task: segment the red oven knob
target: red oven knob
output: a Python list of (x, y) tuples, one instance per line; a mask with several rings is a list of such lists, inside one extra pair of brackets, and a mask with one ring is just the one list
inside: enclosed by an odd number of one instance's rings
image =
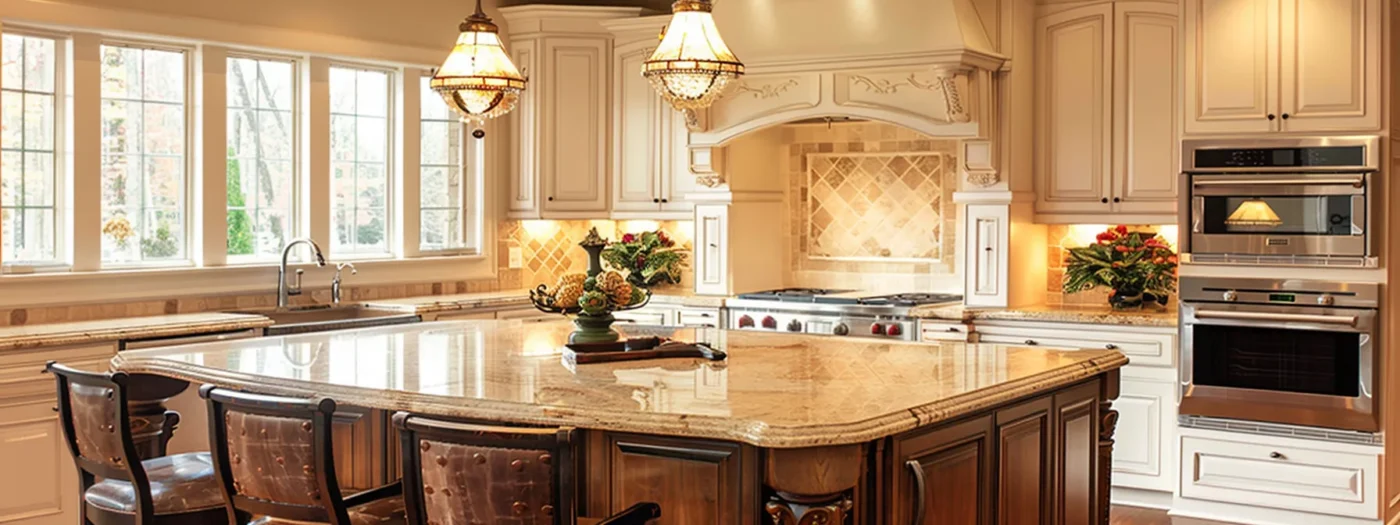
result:
[(762, 321), (762, 327), (766, 329), (777, 329), (777, 321), (774, 317), (770, 316), (765, 316)]
[(892, 337), (898, 337), (902, 335), (902, 326), (896, 323), (893, 323), (886, 326), (885, 335)]
[(871, 335), (883, 335), (884, 331), (884, 327), (879, 323), (872, 323), (870, 330)]
[(754, 327), (755, 321), (751, 316), (747, 315), (742, 315), (738, 321), (738, 328), (750, 328)]

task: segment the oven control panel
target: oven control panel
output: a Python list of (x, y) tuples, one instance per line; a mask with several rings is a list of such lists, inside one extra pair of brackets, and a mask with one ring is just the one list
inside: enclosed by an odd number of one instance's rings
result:
[(897, 319), (854, 317), (818, 316), (779, 312), (731, 311), (729, 329), (774, 332), (800, 333), (818, 335), (845, 336), (902, 340), (913, 340), (917, 335), (914, 321), (901, 318)]
[(1221, 168), (1285, 168), (1308, 167), (1346, 167), (1363, 166), (1366, 161), (1365, 146), (1324, 146), (1318, 147), (1275, 148), (1239, 148), (1199, 149), (1194, 152), (1194, 167), (1198, 169)]

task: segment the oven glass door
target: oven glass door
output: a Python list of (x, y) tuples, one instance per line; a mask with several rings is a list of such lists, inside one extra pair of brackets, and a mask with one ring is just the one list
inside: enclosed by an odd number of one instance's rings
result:
[(1195, 352), (1192, 369), (1195, 384), (1215, 387), (1326, 395), (1351, 398), (1358, 397), (1362, 359), (1360, 350), (1362, 334), (1358, 333), (1224, 325), (1197, 324), (1194, 328), (1193, 340)]
[(1203, 195), (1200, 226), (1201, 233), (1213, 235), (1276, 235), (1343, 236), (1360, 235), (1364, 233), (1364, 211), (1362, 201), (1349, 195), (1288, 195), (1242, 194), (1238, 195)]

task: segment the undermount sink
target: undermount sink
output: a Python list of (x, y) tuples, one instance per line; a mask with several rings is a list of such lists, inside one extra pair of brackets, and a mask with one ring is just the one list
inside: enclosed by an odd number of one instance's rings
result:
[(340, 306), (324, 305), (300, 306), (239, 311), (235, 313), (244, 313), (261, 315), (272, 320), (274, 324), (265, 329), (265, 335), (272, 336), (341, 330), (413, 323), (421, 321), (420, 315), (389, 309), (378, 309), (353, 304)]

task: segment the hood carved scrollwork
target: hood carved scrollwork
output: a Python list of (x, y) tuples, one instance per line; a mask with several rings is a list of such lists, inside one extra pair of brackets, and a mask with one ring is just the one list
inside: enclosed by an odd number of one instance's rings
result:
[[(966, 76), (947, 70), (935, 70), (930, 78), (921, 78), (920, 71), (891, 73), (845, 74), (838, 75), (838, 92), (845, 92), (845, 97), (838, 96), (838, 104), (875, 107), (887, 105), (891, 106), (928, 107), (928, 102), (916, 99), (932, 94), (938, 98), (939, 112), (921, 111), (934, 119), (949, 123), (967, 123), (972, 119), (963, 103), (963, 94), (967, 81)], [(890, 97), (890, 101), (880, 101), (878, 97)], [(846, 86), (839, 85), (843, 76)], [(904, 93), (910, 91), (918, 93)]]

